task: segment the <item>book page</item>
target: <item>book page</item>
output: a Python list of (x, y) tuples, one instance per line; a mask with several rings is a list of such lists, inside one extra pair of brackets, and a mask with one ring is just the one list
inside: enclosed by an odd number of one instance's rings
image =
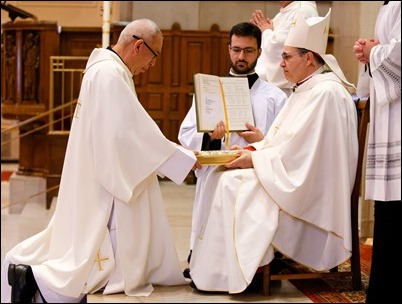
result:
[(218, 76), (203, 74), (194, 74), (195, 96), (196, 105), (197, 123), (197, 132), (208, 132), (213, 131), (218, 121), (224, 121), (224, 113), (223, 104), (220, 81)]
[(214, 75), (202, 74), (194, 74), (195, 95), (197, 122), (197, 132), (208, 132), (213, 131), (216, 125), (219, 121), (223, 121), (230, 132), (241, 131), (246, 130), (245, 123), (247, 122), (254, 125), (254, 118), (250, 98), (250, 91), (248, 85), (248, 81), (247, 77), (219, 77)]
[(229, 126), (227, 126), (230, 131), (241, 131), (246, 130), (245, 123), (247, 122), (254, 126), (254, 119), (253, 112), (250, 99), (250, 91), (248, 85), (248, 81), (247, 77), (221, 77), (222, 84), (225, 98), (224, 100), (228, 117)]

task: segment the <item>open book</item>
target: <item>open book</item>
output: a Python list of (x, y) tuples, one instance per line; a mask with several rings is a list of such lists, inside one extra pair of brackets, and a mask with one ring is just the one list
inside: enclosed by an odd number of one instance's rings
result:
[(194, 75), (195, 99), (197, 122), (197, 132), (212, 132), (219, 121), (225, 122), (227, 130), (231, 132), (247, 130), (245, 123), (247, 122), (254, 126), (254, 118), (250, 98), (250, 92), (247, 77), (220, 77), (212, 75), (198, 73)]

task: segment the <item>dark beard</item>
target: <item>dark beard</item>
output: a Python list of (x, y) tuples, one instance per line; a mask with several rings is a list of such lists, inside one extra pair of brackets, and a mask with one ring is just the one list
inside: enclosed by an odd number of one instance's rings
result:
[(255, 67), (257, 63), (257, 61), (255, 61), (249, 65), (248, 66), (248, 67), (244, 69), (239, 69), (232, 61), (230, 62), (232, 70), (237, 74), (248, 74), (254, 71)]

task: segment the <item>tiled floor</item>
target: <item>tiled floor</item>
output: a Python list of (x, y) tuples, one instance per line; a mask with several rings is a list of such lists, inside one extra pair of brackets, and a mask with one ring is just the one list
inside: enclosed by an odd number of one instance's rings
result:
[[(88, 302), (95, 303), (191, 303), (215, 303), (241, 302), (270, 303), (313, 303), (310, 299), (300, 292), (288, 281), (275, 281), (272, 285), (272, 295), (268, 297), (262, 297), (261, 290), (247, 291), (238, 295), (218, 294), (204, 294), (196, 292), (188, 285), (169, 287), (155, 286), (155, 291), (148, 297), (128, 297), (124, 294), (108, 295), (97, 294), (88, 296)], [(48, 222), (57, 203), (55, 198), (49, 211), (45, 209), (45, 202), (30, 202), (23, 207), (21, 213), (15, 213), (9, 212), (9, 182), (2, 182), (1, 191), (1, 262), (3, 262), (4, 255), (12, 246), (24, 239), (42, 230)], [(188, 252), (190, 233), (192, 201), (194, 196), (195, 186), (183, 184), (178, 186), (171, 182), (163, 181), (161, 186), (165, 201), (168, 216), (179, 256), (183, 269), (188, 266), (186, 260)], [(1, 164), (2, 171), (10, 171), (16, 168), (16, 164)]]

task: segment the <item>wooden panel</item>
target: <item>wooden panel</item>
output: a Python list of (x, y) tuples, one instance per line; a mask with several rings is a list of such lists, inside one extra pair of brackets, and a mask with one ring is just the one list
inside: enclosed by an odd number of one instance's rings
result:
[(102, 46), (102, 32), (101, 28), (63, 28), (60, 34), (60, 56), (89, 56), (91, 52), (94, 48)]
[[(89, 56), (93, 49), (97, 47), (102, 47), (102, 27), (63, 27), (61, 32), (59, 36), (60, 42), (60, 50), (59, 55), (66, 56)], [(119, 36), (124, 26), (120, 24), (112, 24), (110, 30), (110, 44), (113, 45), (117, 42)]]
[[(42, 109), (47, 110), (49, 103), (49, 57), (52, 55), (57, 55), (59, 50), (59, 43), (56, 23), (50, 22), (28, 21), (2, 23), (2, 57), (7, 58), (7, 64), (2, 65), (2, 104), (11, 105), (2, 110), (2, 115), (8, 118), (21, 120), (29, 118), (32, 113)], [(27, 112), (25, 116), (23, 112)]]
[(183, 38), (181, 47), (182, 53), (182, 60), (181, 64), (182, 70), (182, 75), (181, 84), (188, 86), (193, 86), (193, 75), (200, 72), (207, 73), (211, 73), (211, 53), (210, 55), (211, 48), (210, 39), (206, 38), (190, 37)]
[[(50, 65), (49, 56), (58, 54), (59, 44), (56, 22), (26, 21), (2, 23), (2, 42), (5, 46), (2, 50), (2, 57), (10, 58), (6, 67), (2, 67), (2, 117), (22, 121), (43, 113), (49, 109), (49, 75)], [(47, 129), (46, 124), (47, 120), (43, 118), (20, 128), (20, 146), (18, 174), (43, 176), (46, 161), (44, 156)], [(25, 136), (26, 132), (30, 135)]]
[(228, 74), (230, 69), (230, 61), (228, 49), (229, 34), (227, 34), (227, 37), (221, 37), (217, 43), (213, 45), (215, 45), (219, 46), (219, 49), (217, 59), (218, 60), (217, 65), (213, 64), (212, 68), (212, 72), (211, 74), (222, 76), (224, 76)]
[[(35, 131), (28, 136), (24, 136), (20, 138), (20, 142), (19, 161), (18, 174), (26, 175), (45, 176), (46, 156), (45, 150), (46, 148), (46, 137), (47, 131), (43, 129), (39, 129), (41, 130)], [(28, 132), (35, 130), (43, 125), (42, 120), (37, 122), (33, 123), (20, 127), (20, 134), (24, 134)]]
[(180, 99), (179, 93), (176, 93), (174, 92), (170, 94), (169, 99), (170, 100), (168, 104), (169, 108), (167, 109), (170, 111), (178, 111), (179, 109), (179, 102), (180, 104), (179, 97)]
[(163, 94), (160, 92), (156, 93), (149, 93), (148, 96), (147, 110), (152, 111), (163, 111)]

